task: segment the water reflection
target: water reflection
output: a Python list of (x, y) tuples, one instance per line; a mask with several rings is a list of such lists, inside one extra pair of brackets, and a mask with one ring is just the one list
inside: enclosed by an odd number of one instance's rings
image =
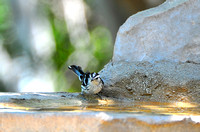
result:
[(62, 103), (58, 104), (54, 103), (48, 104), (45, 106), (40, 104), (31, 106), (32, 105), (28, 105), (28, 101), (26, 104), (20, 105), (19, 105), (15, 103), (0, 103), (0, 110), (11, 109), (17, 110), (34, 111), (47, 111), (56, 112), (60, 111), (65, 112), (102, 112), (123, 113), (130, 113), (139, 114), (144, 113), (142, 114), (157, 115), (178, 115), (189, 116), (196, 115), (194, 116), (200, 115), (200, 106), (199, 104), (191, 103), (180, 102), (174, 103), (170, 103), (150, 102), (144, 102), (124, 103), (117, 103), (112, 100), (100, 100), (96, 103), (87, 103), (87, 104), (80, 101), (74, 105), (70, 104)]

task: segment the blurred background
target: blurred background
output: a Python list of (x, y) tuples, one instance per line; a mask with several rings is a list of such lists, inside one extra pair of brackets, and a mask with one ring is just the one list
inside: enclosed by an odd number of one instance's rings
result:
[(97, 72), (103, 68), (103, 66), (111, 60), (113, 51), (115, 37), (119, 28), (125, 21), (128, 17), (140, 11), (154, 7), (164, 2), (164, 0), (0, 0), (0, 92), (71, 92), (79, 92), (81, 84), (76, 76), (72, 72), (68, 70), (67, 66), (73, 64), (80, 65), (86, 71)]

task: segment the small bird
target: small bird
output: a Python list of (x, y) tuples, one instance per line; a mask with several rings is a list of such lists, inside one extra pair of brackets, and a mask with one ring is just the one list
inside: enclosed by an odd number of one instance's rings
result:
[(79, 79), (81, 82), (82, 83), (81, 88), (81, 94), (97, 94), (101, 91), (104, 86), (104, 83), (102, 79), (101, 79), (99, 74), (94, 72), (93, 73), (87, 72), (85, 74), (80, 66), (72, 65), (67, 67), (74, 72), (79, 78)]

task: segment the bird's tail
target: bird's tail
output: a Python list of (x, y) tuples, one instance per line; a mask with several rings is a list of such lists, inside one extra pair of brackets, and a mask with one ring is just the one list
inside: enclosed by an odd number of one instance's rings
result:
[(67, 67), (74, 72), (79, 78), (80, 82), (82, 80), (84, 73), (81, 67), (80, 66), (72, 65)]

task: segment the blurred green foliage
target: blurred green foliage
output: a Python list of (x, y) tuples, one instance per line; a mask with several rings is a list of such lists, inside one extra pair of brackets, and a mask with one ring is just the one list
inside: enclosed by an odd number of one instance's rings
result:
[(1, 0), (0, 3), (0, 24), (1, 22), (0, 29), (1, 33), (3, 32), (1, 31), (6, 31), (11, 25), (11, 21), (8, 21), (11, 15), (11, 13), (9, 7), (6, 2)]
[(51, 10), (48, 10), (48, 16), (51, 26), (53, 32), (53, 36), (55, 41), (55, 51), (53, 55), (53, 60), (57, 70), (60, 70), (65, 64), (69, 56), (74, 50), (74, 49), (70, 41), (69, 34), (68, 34), (65, 21), (57, 18), (56, 17)]
[[(67, 30), (66, 22), (63, 17), (57, 17), (53, 10), (52, 6), (47, 2), (42, 1), (38, 1), (39, 8), (43, 8), (37, 11), (45, 12), (47, 18), (50, 24), (54, 42), (55, 42), (55, 48), (53, 53), (49, 60), (48, 64), (52, 64), (53, 69), (51, 74), (54, 76), (55, 80), (56, 87), (55, 91), (64, 91), (73, 92), (80, 91), (80, 82), (78, 82), (78, 77), (75, 81), (70, 87), (69, 89), (66, 89), (68, 82), (73, 80), (66, 80), (66, 72), (67, 68), (66, 63), (70, 55), (76, 50), (70, 40), (69, 34)], [(83, 47), (85, 52), (91, 52), (92, 48), (93, 59), (89, 61), (87, 68), (90, 71), (97, 71), (101, 70), (106, 63), (110, 60), (112, 56), (113, 44), (112, 37), (110, 31), (106, 28), (100, 25), (96, 25), (89, 29), (88, 29), (90, 37), (89, 47)], [(15, 17), (13, 15), (10, 3), (8, 1), (0, 0), (0, 41), (2, 41), (3, 46), (8, 54), (12, 57), (14, 57), (18, 54), (26, 50), (16, 44), (20, 43), (14, 30), (15, 23), (13, 22)], [(1, 81), (3, 77), (0, 76), (0, 91), (5, 91), (6, 84)], [(91, 20), (86, 20), (89, 21)]]
[[(64, 91), (69, 92), (69, 89), (66, 89), (67, 82), (65, 77), (66, 63), (69, 56), (74, 50), (74, 49), (70, 41), (69, 35), (67, 31), (66, 24), (64, 20), (64, 19), (57, 18), (56, 16), (51, 9), (50, 6), (45, 6), (49, 22), (50, 22), (52, 30), (55, 43), (55, 51), (53, 54), (52, 58), (52, 62), (55, 68), (54, 75), (55, 73), (56, 77), (55, 81), (56, 87), (55, 91)], [(77, 90), (73, 90), (70, 92), (74, 92)]]
[(13, 51), (16, 50), (16, 47), (11, 46), (14, 41), (15, 41), (15, 37), (14, 37), (12, 32), (13, 32), (12, 28), (13, 24), (13, 19), (11, 18), (13, 18), (11, 10), (9, 4), (9, 2), (4, 0), (0, 0), (0, 40), (3, 41), (3, 46), (11, 56), (14, 56), (15, 52)]
[[(12, 37), (13, 38), (11, 34), (10, 36), (10, 30), (12, 26), (13, 23), (12, 23), (11, 19), (12, 15), (10, 9), (10, 8), (7, 2), (3, 0), (0, 0), (0, 46), (4, 47), (6, 51), (10, 53), (10, 54), (12, 53), (9, 47), (9, 44), (13, 41)], [(1, 79), (2, 78), (4, 77), (0, 75), (0, 88), (0, 92), (6, 92), (6, 87), (4, 83)], [(10, 42), (8, 38), (8, 37), (10, 37)], [(2, 44), (5, 43), (4, 45)], [(0, 67), (1, 69), (1, 65)]]
[(104, 65), (111, 59), (112, 55), (113, 46), (112, 43), (113, 43), (112, 41), (112, 37), (110, 32), (105, 27), (99, 26), (95, 28), (90, 32), (91, 39), (91, 43), (95, 46), (94, 55), (95, 57), (98, 61), (98, 66), (94, 70), (98, 71), (103, 68)]

